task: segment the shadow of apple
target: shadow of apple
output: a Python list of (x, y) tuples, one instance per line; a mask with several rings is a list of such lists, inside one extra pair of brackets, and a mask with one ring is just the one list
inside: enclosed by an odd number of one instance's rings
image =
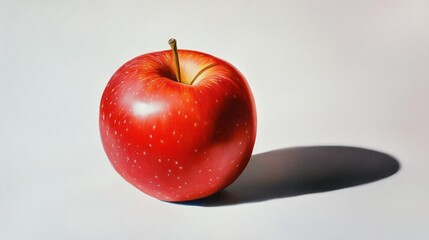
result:
[(399, 162), (391, 156), (377, 151), (354, 147), (338, 146), (311, 146), (281, 149), (254, 155), (251, 158), (247, 167), (239, 178), (232, 184), (224, 190), (210, 197), (193, 201), (187, 202), (181, 204), (201, 206), (221, 206), (263, 201), (272, 199), (289, 197), (320, 192), (330, 191), (354, 186), (372, 182), (385, 178), (396, 173), (400, 167)]

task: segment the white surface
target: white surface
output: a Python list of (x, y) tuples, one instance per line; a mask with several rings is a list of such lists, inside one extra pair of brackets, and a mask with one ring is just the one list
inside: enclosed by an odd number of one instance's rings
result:
[[(415, 239), (427, 239), (429, 232), (429, 184), (427, 177), (429, 166), (429, 112), (428, 103), (429, 81), (429, 5), (426, 1), (225, 1), (16, 1), (0, 1), (0, 195), (0, 239)], [(255, 153), (288, 147), (322, 144), (334, 144), (371, 148), (395, 156), (403, 167), (397, 174), (377, 182), (339, 190), (223, 207), (198, 207), (164, 203), (148, 197), (121, 179), (110, 165), (102, 148), (98, 131), (98, 103), (105, 85), (115, 70), (126, 61), (140, 54), (169, 48), (167, 41), (171, 37), (178, 39), (179, 48), (198, 50), (212, 54), (233, 63), (247, 78), (253, 90), (257, 105), (259, 121)]]

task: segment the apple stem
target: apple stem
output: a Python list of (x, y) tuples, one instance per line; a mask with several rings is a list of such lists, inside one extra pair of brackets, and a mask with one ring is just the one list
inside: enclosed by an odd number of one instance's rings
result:
[(170, 38), (168, 42), (171, 47), (171, 48), (173, 52), (174, 62), (176, 70), (176, 78), (179, 83), (181, 83), (181, 76), (179, 60), (177, 48), (177, 44), (175, 39), (174, 38)]

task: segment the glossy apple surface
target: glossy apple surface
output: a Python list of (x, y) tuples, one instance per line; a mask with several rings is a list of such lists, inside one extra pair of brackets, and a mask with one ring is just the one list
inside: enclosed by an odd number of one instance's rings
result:
[(225, 61), (204, 53), (187, 50), (179, 50), (181, 82), (176, 81), (174, 59), (172, 51), (162, 51), (142, 55), (131, 60), (118, 69), (107, 85), (101, 98), (99, 123), (102, 142), (106, 153), (115, 170), (127, 181), (150, 196), (166, 201), (188, 201), (209, 196), (226, 187), (234, 181), (246, 167), (253, 149), (256, 133), (256, 112), (253, 97), (247, 82), (240, 72)]

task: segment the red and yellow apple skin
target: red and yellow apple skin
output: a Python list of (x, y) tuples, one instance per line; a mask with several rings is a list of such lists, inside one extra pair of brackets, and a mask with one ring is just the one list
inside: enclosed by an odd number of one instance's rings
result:
[(173, 202), (193, 200), (209, 196), (225, 188), (239, 176), (246, 166), (251, 156), (256, 136), (256, 112), (253, 96), (246, 80), (238, 70), (225, 61), (204, 53), (188, 50), (179, 50), (181, 82), (176, 79), (173, 53), (169, 50), (142, 55), (131, 60), (118, 69), (105, 88), (100, 105), (99, 126), (104, 149), (115, 170), (127, 181), (145, 193), (160, 200)]

